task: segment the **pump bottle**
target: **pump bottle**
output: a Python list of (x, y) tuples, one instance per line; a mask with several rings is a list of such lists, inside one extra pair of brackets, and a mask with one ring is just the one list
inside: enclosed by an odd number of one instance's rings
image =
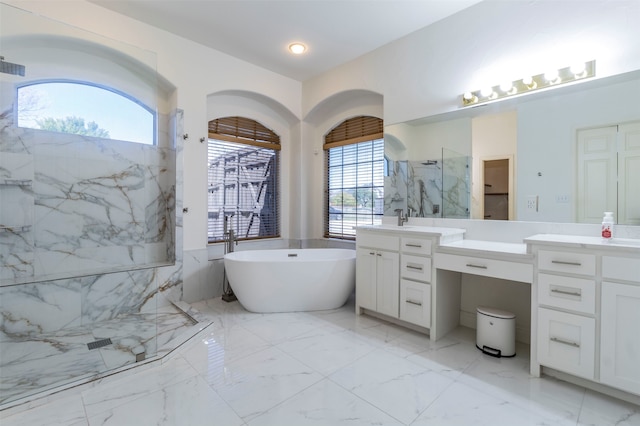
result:
[(605, 212), (604, 217), (602, 223), (602, 229), (601, 234), (604, 241), (610, 241), (613, 237), (614, 220), (613, 216), (613, 212)]

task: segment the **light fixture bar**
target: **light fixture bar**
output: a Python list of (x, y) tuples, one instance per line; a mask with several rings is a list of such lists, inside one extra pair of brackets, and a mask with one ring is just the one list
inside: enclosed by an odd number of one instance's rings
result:
[(491, 87), (485, 88), (471, 92), (467, 92), (462, 95), (462, 106), (478, 105), (500, 99), (528, 93), (557, 86), (584, 79), (595, 77), (595, 60), (591, 61), (528, 77), (508, 83), (504, 83)]

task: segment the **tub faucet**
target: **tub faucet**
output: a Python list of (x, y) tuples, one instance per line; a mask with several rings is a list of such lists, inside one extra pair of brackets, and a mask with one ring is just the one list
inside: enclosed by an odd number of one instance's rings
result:
[(396, 209), (395, 212), (397, 213), (398, 221), (397, 225), (399, 226), (403, 226), (404, 223), (408, 221), (408, 218), (404, 216), (404, 213), (403, 209)]

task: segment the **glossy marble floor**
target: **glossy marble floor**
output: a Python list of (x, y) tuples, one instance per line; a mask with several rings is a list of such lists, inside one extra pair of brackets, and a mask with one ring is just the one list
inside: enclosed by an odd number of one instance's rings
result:
[(308, 313), (250, 314), (236, 302), (228, 304), (217, 298), (192, 306), (214, 322), (159, 363), (154, 363), (50, 396), (46, 399), (0, 412), (1, 426), (60, 425), (136, 425), (306, 426), (314, 425), (640, 425), (640, 407), (547, 377), (537, 379), (529, 376), (527, 346), (519, 347), (516, 358), (498, 359), (484, 355), (476, 349), (474, 331), (462, 328), (434, 344), (422, 335), (368, 316), (355, 316), (352, 301), (339, 310)]

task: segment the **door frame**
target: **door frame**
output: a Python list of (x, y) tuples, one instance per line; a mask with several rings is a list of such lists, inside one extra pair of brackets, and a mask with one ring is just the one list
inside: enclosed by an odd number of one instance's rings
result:
[(480, 187), (482, 194), (479, 201), (479, 205), (481, 213), (481, 217), (484, 218), (485, 209), (484, 196), (485, 174), (485, 162), (499, 160), (508, 160), (508, 220), (510, 221), (515, 220), (516, 214), (514, 195), (515, 195), (515, 173), (514, 154), (506, 154), (504, 155), (484, 156), (479, 159), (480, 163), (480, 174), (479, 178), (480, 182)]

